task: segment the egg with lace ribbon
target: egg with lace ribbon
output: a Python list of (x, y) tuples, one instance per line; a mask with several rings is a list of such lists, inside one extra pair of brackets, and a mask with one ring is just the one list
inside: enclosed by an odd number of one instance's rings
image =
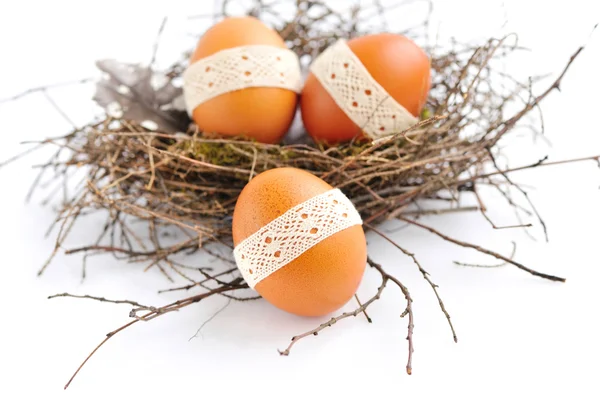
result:
[(229, 136), (240, 136), (263, 143), (278, 143), (290, 128), (296, 113), (298, 98), (302, 85), (302, 80), (299, 60), (295, 53), (288, 49), (282, 37), (274, 30), (255, 17), (244, 17), (228, 17), (209, 28), (201, 37), (190, 59), (189, 65), (184, 72), (183, 77), (184, 82), (183, 89), (187, 112), (201, 131), (208, 133)]
[(232, 225), (235, 258), (237, 266), (248, 285), (270, 303), (280, 309), (301, 316), (321, 316), (334, 312), (346, 304), (354, 295), (362, 279), (366, 266), (367, 248), (361, 217), (350, 200), (339, 189), (335, 189), (319, 177), (300, 169), (285, 167), (265, 171), (254, 177), (241, 192), (235, 206)]
[(373, 140), (402, 132), (418, 123), (420, 115), (426, 103), (431, 85), (430, 60), (424, 50), (406, 36), (389, 33), (380, 33), (361, 36), (348, 41), (341, 39), (317, 56), (313, 61), (301, 95), (300, 106), (303, 123), (308, 133), (315, 141), (333, 145), (354, 140), (364, 141)]

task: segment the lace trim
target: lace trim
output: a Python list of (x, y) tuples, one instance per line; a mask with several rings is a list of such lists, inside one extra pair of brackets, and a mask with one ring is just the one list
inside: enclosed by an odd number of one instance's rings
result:
[(306, 251), (332, 235), (349, 227), (362, 224), (361, 217), (350, 200), (338, 189), (333, 189), (314, 197), (292, 208), (237, 245), (234, 249), (234, 257), (237, 265), (244, 279), (252, 289), (261, 281), (298, 257)]
[(300, 94), (302, 87), (302, 78), (299, 60), (296, 54), (290, 50), (267, 45), (252, 45), (223, 50), (193, 63), (187, 68), (183, 75), (184, 83), (183, 89), (188, 113), (191, 116), (194, 109), (199, 105), (215, 97), (225, 93), (251, 87), (276, 87), (290, 90)]
[(317, 57), (311, 66), (311, 71), (331, 96), (337, 104), (356, 125), (360, 126), (369, 137), (375, 139), (403, 131), (417, 123), (418, 119), (392, 98), (382, 86), (373, 78), (357, 56), (352, 52), (345, 40), (341, 39)]

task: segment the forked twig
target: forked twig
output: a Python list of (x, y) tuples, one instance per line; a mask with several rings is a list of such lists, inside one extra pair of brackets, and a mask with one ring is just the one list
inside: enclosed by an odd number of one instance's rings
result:
[(412, 355), (414, 351), (413, 339), (414, 321), (412, 306), (413, 301), (408, 289), (401, 281), (386, 272), (381, 265), (367, 258), (367, 263), (381, 274), (382, 278), (382, 282), (374, 296), (362, 304), (352, 312), (345, 312), (338, 316), (332, 318), (328, 321), (311, 330), (299, 335), (293, 337), (290, 343), (285, 350), (278, 350), (281, 356), (288, 356), (293, 346), (300, 340), (309, 336), (317, 336), (323, 330), (333, 325), (342, 320), (350, 317), (354, 317), (363, 312), (373, 303), (380, 298), (389, 281), (393, 282), (403, 293), (407, 302), (406, 307), (399, 317), (404, 317), (408, 314), (408, 332), (407, 336), (408, 346), (408, 359), (406, 367), (407, 374), (412, 374)]
[(408, 251), (402, 247), (390, 238), (385, 234), (373, 226), (369, 224), (364, 224), (368, 229), (374, 232), (383, 238), (407, 256), (410, 257), (433, 290), (438, 301), (439, 305), (447, 320), (452, 333), (454, 342), (457, 342), (457, 335), (449, 314), (445, 307), (444, 303), (441, 298), (438, 291), (439, 286), (432, 281), (429, 274), (421, 265), (414, 254)]
[[(118, 333), (140, 321), (149, 321), (163, 314), (177, 310), (198, 302), (209, 297), (217, 294), (240, 289), (247, 288), (247, 285), (241, 282), (241, 278), (232, 281), (230, 286), (222, 286), (207, 292), (176, 301), (162, 307), (148, 308), (148, 312), (144, 315), (135, 317), (135, 319), (106, 334), (106, 336), (92, 351), (80, 365), (64, 387), (64, 389), (67, 389), (79, 372), (88, 361), (96, 352), (101, 347), (111, 338)], [(100, 298), (88, 296), (84, 296), (85, 298), (94, 299), (104, 302), (111, 302), (115, 303), (116, 301), (107, 300), (104, 298)], [(60, 294), (59, 296), (67, 296), (78, 297), (69, 294)]]

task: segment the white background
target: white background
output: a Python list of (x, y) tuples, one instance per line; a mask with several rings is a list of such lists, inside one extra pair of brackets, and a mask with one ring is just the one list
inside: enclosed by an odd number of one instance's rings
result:
[[(49, 295), (62, 292), (134, 299), (160, 306), (180, 297), (155, 293), (171, 285), (155, 270), (143, 273), (144, 265), (126, 264), (108, 256), (89, 259), (87, 280), (81, 282), (81, 257), (59, 255), (41, 279), (35, 274), (53, 248), (53, 236), (43, 236), (54, 216), (53, 203), (42, 207), (40, 194), (27, 205), (23, 202), (37, 171), (31, 167), (46, 160), (47, 153), (38, 153), (0, 170), (0, 398), (211, 397), (396, 397), (429, 398), (564, 397), (599, 398), (598, 378), (600, 350), (598, 314), (600, 194), (600, 169), (592, 162), (542, 168), (513, 174), (516, 181), (535, 186), (528, 189), (549, 227), (550, 243), (545, 243), (539, 224), (530, 229), (537, 242), (519, 230), (493, 230), (478, 213), (429, 217), (423, 221), (452, 236), (510, 254), (512, 240), (518, 243), (516, 259), (534, 268), (567, 277), (567, 284), (542, 281), (510, 266), (488, 270), (458, 267), (453, 260), (494, 264), (496, 260), (450, 244), (415, 228), (400, 229), (390, 235), (417, 255), (437, 283), (457, 329), (459, 344), (454, 344), (445, 321), (429, 288), (410, 260), (375, 236), (368, 236), (372, 256), (404, 281), (413, 294), (415, 316), (413, 376), (406, 375), (406, 320), (397, 317), (404, 307), (403, 297), (391, 287), (369, 311), (373, 324), (358, 316), (297, 344), (288, 358), (277, 355), (292, 336), (316, 326), (321, 320), (306, 320), (278, 311), (264, 301), (233, 303), (203, 328), (201, 337), (188, 341), (199, 326), (227, 302), (218, 297), (146, 324), (138, 324), (114, 338), (94, 356), (66, 392), (61, 389), (80, 362), (107, 332), (128, 321), (129, 307), (71, 299), (45, 299)], [(2, 2), (0, 9), (0, 95), (1, 99), (31, 87), (95, 75), (94, 60), (106, 57), (127, 61), (148, 61), (161, 18), (170, 15), (158, 58), (165, 65), (195, 44), (190, 34), (203, 30), (202, 20), (187, 20), (187, 16), (206, 13), (212, 1), (182, 1), (154, 2), (105, 0), (94, 2), (36, 1)], [(556, 92), (543, 103), (547, 135), (551, 147), (524, 134), (507, 148), (511, 167), (533, 161), (546, 154), (553, 160), (600, 154), (600, 134), (597, 121), (600, 87), (600, 32), (590, 36), (593, 25), (600, 21), (600, 4), (596, 1), (543, 2), (517, 1), (451, 1), (435, 3), (442, 36), (455, 35), (464, 39), (480, 39), (514, 30), (523, 44), (533, 49), (509, 69), (520, 76), (559, 72), (578, 45), (589, 44)], [(63, 134), (71, 127), (40, 93), (15, 102), (0, 104), (0, 161), (26, 148), (19, 142)], [(92, 86), (73, 86), (50, 91), (50, 95), (79, 126), (100, 112), (91, 102)], [(515, 223), (513, 213), (496, 195), (485, 195), (491, 216), (499, 225)], [(91, 242), (103, 219), (91, 218), (77, 229), (68, 247)], [(378, 286), (377, 274), (368, 272), (358, 293), (364, 298)], [(410, 15), (397, 14), (394, 21), (404, 27)], [(392, 230), (401, 225), (392, 223), (381, 228)]]

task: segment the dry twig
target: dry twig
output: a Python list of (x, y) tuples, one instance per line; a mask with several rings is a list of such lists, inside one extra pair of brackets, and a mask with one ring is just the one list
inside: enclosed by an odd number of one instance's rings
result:
[[(106, 336), (92, 351), (80, 365), (64, 387), (66, 390), (83, 367), (96, 352), (101, 347), (112, 337), (136, 323), (140, 321), (149, 321), (164, 314), (171, 312), (176, 311), (214, 295), (230, 291), (247, 288), (240, 278), (232, 281), (229, 285), (216, 288), (204, 293), (192, 296), (191, 297), (176, 301), (161, 307), (149, 307), (145, 309), (149, 312), (141, 316), (136, 316), (134, 312), (129, 315), (135, 319), (106, 334)], [(121, 302), (108, 300), (104, 298), (85, 296), (87, 298), (93, 299), (103, 302), (123, 303)], [(66, 296), (77, 297), (77, 296), (66, 294), (51, 296), (50, 298), (61, 296)]]
[(412, 354), (414, 351), (412, 336), (414, 327), (414, 318), (412, 308), (412, 299), (407, 287), (396, 278), (385, 271), (381, 265), (368, 258), (367, 263), (382, 275), (382, 282), (373, 297), (366, 301), (353, 311), (345, 312), (338, 316), (332, 318), (328, 321), (311, 330), (299, 335), (293, 337), (290, 343), (285, 350), (279, 350), (280, 355), (288, 356), (293, 346), (302, 339), (311, 336), (316, 336), (325, 329), (334, 325), (341, 320), (351, 317), (355, 317), (366, 310), (371, 304), (380, 299), (382, 293), (390, 281), (396, 285), (401, 290), (405, 297), (407, 304), (404, 310), (400, 315), (402, 317), (408, 316), (408, 333), (407, 337), (409, 349), (408, 360), (406, 370), (408, 374), (412, 374)]

